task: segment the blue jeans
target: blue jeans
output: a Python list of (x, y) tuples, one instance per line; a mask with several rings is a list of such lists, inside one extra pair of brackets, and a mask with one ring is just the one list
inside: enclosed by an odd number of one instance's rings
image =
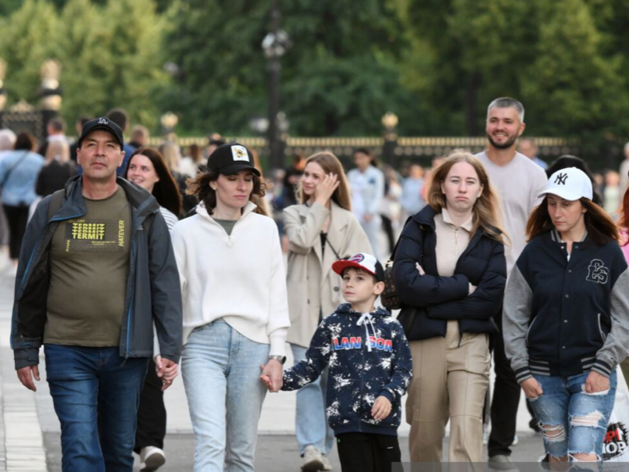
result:
[[(300, 455), (303, 455), (306, 446), (312, 445), (326, 455), (330, 453), (333, 447), (335, 439), (333, 430), (329, 426), (326, 414), (326, 393), (328, 373), (327, 368), (316, 381), (305, 386), (297, 391), (295, 427), (296, 431), (296, 437), (299, 447)], [(305, 359), (306, 348), (295, 344), (291, 344), (293, 355), (295, 362)]]
[(222, 471), (235, 472), (253, 472), (259, 418), (267, 389), (259, 378), (261, 371), (260, 366), (268, 361), (269, 345), (255, 342), (241, 335), (222, 319), (196, 328), (190, 335), (183, 351), (182, 362), (182, 373), (194, 432), (196, 438), (194, 472)]
[(136, 429), (136, 417), (140, 394), (147, 370), (148, 358), (120, 358), (118, 347), (98, 348), (46, 344), (45, 348), (46, 360), (46, 374), (56, 413), (61, 423), (62, 463), (63, 471), (128, 472), (133, 471), (133, 451)]
[(556, 458), (568, 455), (571, 460), (576, 453), (595, 454), (602, 460), (603, 441), (609, 419), (614, 405), (617, 382), (616, 371), (610, 377), (610, 387), (609, 391), (592, 394), (588, 394), (583, 390), (589, 372), (565, 378), (533, 375), (542, 388), (543, 394), (535, 399), (528, 400), (543, 431), (544, 445), (546, 453)]

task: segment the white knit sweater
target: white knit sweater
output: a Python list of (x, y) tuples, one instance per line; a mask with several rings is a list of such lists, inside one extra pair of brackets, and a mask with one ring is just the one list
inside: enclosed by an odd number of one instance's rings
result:
[(285, 272), (277, 226), (271, 218), (254, 213), (255, 205), (250, 202), (244, 209), (242, 218), (234, 225), (231, 235), (209, 215), (202, 205), (198, 206), (196, 215), (178, 222), (172, 231), (171, 236), (181, 280), (183, 302), (184, 344), (194, 328), (221, 318), (242, 335), (256, 342), (270, 344), (270, 355), (284, 355), (284, 344), (290, 324), (288, 310)]

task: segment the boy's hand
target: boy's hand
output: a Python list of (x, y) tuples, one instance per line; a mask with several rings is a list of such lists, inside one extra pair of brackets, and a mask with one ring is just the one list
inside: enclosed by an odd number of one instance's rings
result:
[(283, 384), (283, 367), (281, 363), (274, 359), (270, 359), (267, 363), (260, 366), (262, 371), (260, 378), (269, 390), (269, 391), (273, 393), (278, 392), (281, 388)]
[(374, 419), (378, 420), (382, 420), (388, 417), (391, 412), (392, 407), (390, 402), (387, 397), (383, 396), (379, 396), (376, 400), (372, 408), (371, 412)]

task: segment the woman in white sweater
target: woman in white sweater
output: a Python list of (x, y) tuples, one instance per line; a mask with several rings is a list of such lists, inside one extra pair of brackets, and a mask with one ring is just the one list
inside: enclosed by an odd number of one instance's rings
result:
[[(342, 301), (339, 288), (341, 279), (331, 268), (333, 263), (340, 258), (363, 252), (371, 253), (372, 249), (368, 239), (355, 216), (351, 213), (350, 192), (341, 162), (331, 153), (323, 152), (312, 156), (307, 160), (299, 189), (299, 204), (288, 207), (284, 210), (285, 230), (289, 240), (288, 267), (288, 286), (291, 326), (288, 336), (295, 361), (305, 360), (305, 352), (316, 329), (322, 318), (334, 312)], [(297, 392), (296, 433), (300, 453), (303, 457), (302, 471), (331, 470), (327, 456), (334, 445), (334, 435), (327, 422), (324, 406), (327, 374)]]
[(277, 227), (271, 218), (255, 213), (256, 205), (251, 202), (252, 197), (265, 194), (251, 152), (240, 144), (226, 144), (216, 149), (208, 159), (209, 172), (198, 175), (189, 189), (201, 202), (195, 215), (178, 223), (171, 234), (181, 279), (184, 313), (184, 349), (182, 357), (182, 371), (196, 441), (194, 472), (228, 470), (253, 471), (258, 422), (266, 390), (260, 379), (260, 366), (264, 364), (263, 375), (272, 382), (272, 391), (278, 391), (281, 385), (285, 343), (289, 322), (284, 268)]

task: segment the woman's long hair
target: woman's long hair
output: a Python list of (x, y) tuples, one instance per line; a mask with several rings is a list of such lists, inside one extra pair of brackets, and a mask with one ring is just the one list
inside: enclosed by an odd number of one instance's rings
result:
[(443, 208), (447, 208), (447, 201), (441, 187), (452, 167), (457, 163), (465, 162), (471, 165), (474, 169), (482, 186), (482, 191), (481, 195), (474, 204), (473, 209), (474, 220), (472, 234), (476, 232), (479, 228), (483, 228), (486, 234), (502, 244), (509, 244), (509, 239), (501, 224), (500, 202), (496, 192), (490, 182), (487, 174), (481, 162), (472, 154), (464, 150), (454, 150), (432, 173), (427, 194), (428, 203), (436, 212), (441, 212)]
[[(612, 218), (598, 205), (586, 198), (582, 198), (579, 200), (587, 211), (584, 215), (584, 220), (589, 239), (597, 245), (602, 246), (613, 240), (619, 242), (619, 233), (618, 228)], [(540, 235), (549, 231), (554, 228), (548, 209), (548, 196), (546, 195), (541, 204), (533, 210), (527, 223), (526, 234), (529, 241)]]
[[(187, 194), (196, 196), (199, 201), (203, 203), (208, 213), (212, 215), (217, 203), (216, 191), (210, 187), (210, 183), (218, 180), (221, 173), (209, 171), (199, 173), (195, 179), (188, 179), (188, 185)], [(253, 189), (248, 199), (254, 203), (258, 200), (263, 198), (265, 194), (266, 186), (259, 176), (252, 174), (253, 184)], [(256, 213), (261, 214), (265, 216), (269, 216), (264, 208), (256, 204)]]
[[(333, 173), (338, 176), (339, 185), (332, 195), (332, 200), (338, 205), (346, 210), (351, 211), (351, 202), (349, 186), (347, 180), (342, 164), (334, 154), (328, 151), (324, 151), (315, 154), (309, 157), (306, 161), (306, 166), (312, 162), (317, 163), (323, 170), (327, 174)], [(307, 202), (310, 198), (304, 192), (302, 184), (300, 181), (298, 191), (299, 201), (303, 204)]]
[(152, 163), (160, 181), (155, 183), (152, 194), (156, 199), (159, 205), (167, 209), (179, 217), (181, 210), (181, 201), (182, 197), (179, 188), (164, 159), (160, 152), (153, 148), (141, 148), (136, 150), (128, 160), (125, 172), (125, 178), (127, 178), (132, 160), (137, 155), (142, 155), (147, 157)]

